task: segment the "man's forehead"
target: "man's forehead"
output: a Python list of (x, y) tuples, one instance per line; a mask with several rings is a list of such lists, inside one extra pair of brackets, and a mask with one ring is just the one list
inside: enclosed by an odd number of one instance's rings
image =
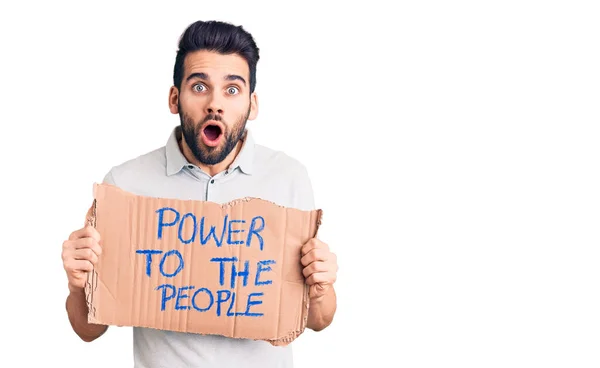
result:
[(212, 77), (221, 79), (224, 76), (232, 74), (240, 75), (246, 79), (249, 75), (249, 68), (246, 60), (237, 54), (222, 54), (212, 51), (202, 50), (189, 53), (186, 57), (184, 63), (184, 76), (186, 77), (192, 74), (200, 72)]

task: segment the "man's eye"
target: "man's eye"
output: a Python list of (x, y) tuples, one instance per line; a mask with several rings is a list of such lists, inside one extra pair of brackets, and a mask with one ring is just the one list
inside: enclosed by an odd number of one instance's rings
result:
[(230, 87), (227, 89), (227, 93), (233, 95), (239, 93), (239, 90), (235, 87)]
[(192, 87), (195, 92), (201, 92), (205, 90), (207, 88), (203, 85), (201, 84), (197, 84)]

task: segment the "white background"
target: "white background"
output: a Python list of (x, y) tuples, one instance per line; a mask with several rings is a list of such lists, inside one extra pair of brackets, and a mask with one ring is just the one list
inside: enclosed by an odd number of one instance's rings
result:
[(80, 226), (92, 194), (92, 183), (101, 180), (110, 167), (163, 145), (178, 118), (168, 112), (167, 101), (178, 36), (194, 20), (220, 19), (242, 25), (254, 35), (262, 53), (258, 69), (259, 117), (249, 125), (260, 144), (283, 150), (302, 161), (310, 171), (318, 206), (325, 210), (321, 236), (339, 256), (338, 309), (333, 325), (318, 334), (308, 330), (294, 342), (296, 367), (371, 366), (424, 367), (600, 367), (599, 229), (600, 215), (600, 104), (600, 13), (591, 1), (428, 1), (400, 2), (366, 1), (359, 5), (322, 1), (268, 6), (263, 2), (190, 2), (132, 3), (40, 1), (14, 4), (4, 1), (0, 9), (0, 90), (2, 217), (0, 363), (2, 367), (31, 367), (57, 363), (61, 367), (129, 367), (132, 363), (131, 329), (115, 328), (90, 345), (80, 341), (71, 330), (64, 307), (67, 286), (61, 260), (61, 242)]

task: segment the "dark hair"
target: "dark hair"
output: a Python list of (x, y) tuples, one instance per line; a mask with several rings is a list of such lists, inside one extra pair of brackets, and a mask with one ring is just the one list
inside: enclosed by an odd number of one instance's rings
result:
[(204, 50), (214, 51), (223, 54), (237, 54), (244, 58), (248, 63), (250, 74), (250, 92), (254, 92), (256, 84), (256, 68), (259, 58), (259, 50), (251, 34), (244, 30), (242, 26), (236, 26), (229, 23), (218, 21), (197, 21), (188, 26), (188, 27), (180, 37), (174, 69), (173, 80), (175, 86), (180, 89), (184, 71), (183, 69), (185, 57), (189, 52)]

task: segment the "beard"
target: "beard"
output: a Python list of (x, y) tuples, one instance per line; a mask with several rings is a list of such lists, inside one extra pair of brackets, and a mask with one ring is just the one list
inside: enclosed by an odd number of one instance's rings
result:
[[(244, 134), (247, 121), (250, 111), (249, 106), (247, 113), (240, 116), (237, 122), (230, 128), (226, 121), (224, 121), (220, 115), (214, 114), (209, 114), (203, 119), (195, 123), (192, 118), (182, 110), (180, 105), (179, 107), (180, 124), (183, 136), (187, 145), (196, 159), (201, 163), (207, 165), (214, 165), (223, 161), (233, 150)], [(205, 127), (206, 123), (211, 120), (222, 121), (226, 129), (222, 133), (223, 142), (219, 145), (215, 147), (206, 146), (202, 141), (200, 133)]]

